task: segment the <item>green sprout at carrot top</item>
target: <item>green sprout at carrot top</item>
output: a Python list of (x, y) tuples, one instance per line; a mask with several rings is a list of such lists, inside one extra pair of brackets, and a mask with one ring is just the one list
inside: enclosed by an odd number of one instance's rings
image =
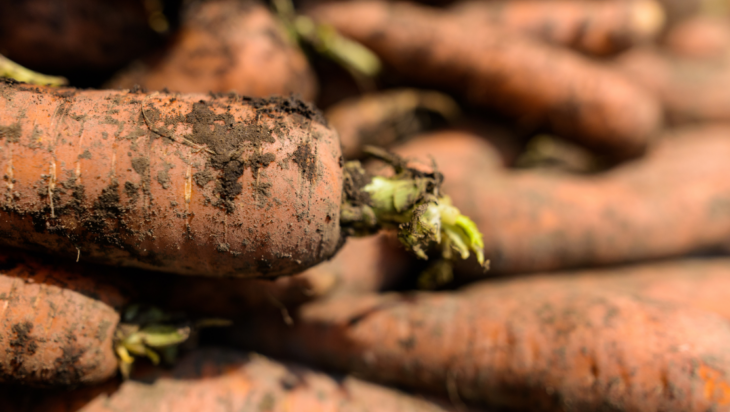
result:
[(156, 366), (162, 361), (168, 364), (172, 364), (176, 358), (179, 347), (190, 339), (191, 335), (203, 327), (228, 326), (232, 322), (222, 319), (201, 319), (193, 322), (179, 315), (172, 315), (152, 306), (134, 304), (129, 306), (123, 311), (121, 321), (115, 332), (114, 343), (114, 350), (119, 360), (119, 370), (125, 379), (129, 377), (136, 358), (146, 358)]
[(439, 245), (442, 259), (453, 260), (454, 252), (462, 259), (469, 259), (470, 253), (474, 253), (480, 265), (486, 268), (488, 264), (484, 257), (482, 235), (472, 220), (461, 214), (459, 210), (451, 204), (450, 198), (439, 193), (442, 177), (438, 172), (426, 173), (407, 167), (405, 161), (397, 156), (379, 149), (370, 147), (366, 151), (391, 165), (395, 172), (393, 176), (370, 176), (357, 161), (347, 162), (344, 168), (344, 198), (341, 214), (342, 225), (350, 235), (364, 235), (372, 233), (381, 228), (397, 228), (400, 241), (420, 258), (428, 259), (426, 252), (433, 245)]

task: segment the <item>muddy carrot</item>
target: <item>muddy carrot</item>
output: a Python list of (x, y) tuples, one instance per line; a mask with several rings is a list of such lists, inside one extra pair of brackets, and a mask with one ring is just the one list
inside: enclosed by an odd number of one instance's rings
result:
[(312, 10), (311, 15), (320, 22), (328, 24), (374, 51), (391, 70), (409, 80), (453, 90), (474, 104), (494, 108), (518, 118), (522, 124), (547, 127), (560, 136), (572, 139), (587, 147), (620, 157), (634, 156), (641, 153), (661, 124), (660, 107), (651, 96), (615, 72), (570, 51), (550, 46), (492, 25), (481, 25), (465, 31), (465, 26), (456, 16), (423, 6), (366, 1), (322, 5)]
[(288, 411), (419, 411), (438, 412), (454, 410), (443, 404), (409, 395), (396, 390), (365, 382), (349, 376), (334, 376), (292, 363), (282, 363), (254, 353), (248, 354), (226, 349), (201, 349), (188, 355), (171, 371), (163, 371), (158, 369), (141, 372), (132, 380), (120, 384), (68, 393), (41, 393), (24, 390), (16, 391), (14, 398), (4, 401), (9, 405), (4, 410), (8, 412), (70, 412), (79, 409), (89, 412), (116, 411), (137, 411), (141, 412), (166, 410), (185, 411), (229, 411), (233, 410)]
[(293, 274), (331, 256), (340, 244), (339, 211), (342, 187), (339, 141), (316, 110), (298, 100), (243, 98), (233, 94), (221, 97), (156, 93), (137, 94), (126, 91), (80, 91), (72, 89), (50, 89), (5, 83), (0, 85), (0, 143), (3, 147), (0, 168), (4, 174), (0, 241), (6, 245), (48, 250), (75, 260), (80, 259), (180, 273), (247, 276)]
[(457, 3), (452, 9), (464, 20), (476, 25), (498, 25), (518, 33), (523, 33), (547, 42), (572, 48), (582, 52), (594, 55), (609, 55), (619, 52), (635, 45), (652, 41), (663, 29), (665, 16), (661, 5), (655, 1), (587, 1), (565, 0), (548, 1), (538, 0), (478, 2)]
[(166, 48), (120, 72), (106, 87), (126, 89), (139, 85), (151, 91), (159, 91), (166, 88), (172, 91), (193, 93), (222, 92), (236, 92), (247, 96), (268, 97), (273, 94), (287, 96), (291, 93), (295, 93), (305, 100), (312, 101), (317, 94), (317, 81), (304, 55), (268, 8), (255, 0), (217, 0), (191, 2), (182, 13), (181, 26)]
[(432, 156), (445, 177), (443, 189), (462, 212), (472, 217), (483, 234), (485, 255), (490, 258), (492, 273), (519, 273), (594, 266), (662, 258), (725, 248), (730, 230), (730, 215), (724, 213), (730, 186), (725, 176), (728, 172), (726, 160), (730, 154), (729, 129), (721, 125), (707, 125), (674, 130), (665, 134), (661, 141), (643, 158), (601, 173), (589, 175), (546, 174), (539, 171), (520, 171), (481, 166), (488, 163), (490, 152), (479, 155), (478, 144), (455, 146), (452, 151), (445, 150), (447, 140), (427, 144), (415, 138), (394, 151), (407, 158), (415, 158), (428, 165)]
[(293, 328), (261, 319), (251, 319), (252, 329), (239, 329), (239, 342), (258, 347), (270, 354), (283, 354), (339, 370), (345, 370), (370, 380), (445, 395), (469, 404), (505, 407), (521, 410), (558, 411), (598, 410), (606, 405), (625, 411), (665, 410), (670, 411), (703, 411), (714, 408), (720, 410), (730, 405), (730, 357), (725, 349), (730, 341), (730, 321), (715, 314), (613, 291), (600, 285), (585, 288), (578, 281), (534, 282), (530, 278), (496, 282), (483, 282), (460, 292), (371, 295), (312, 303), (300, 309)]

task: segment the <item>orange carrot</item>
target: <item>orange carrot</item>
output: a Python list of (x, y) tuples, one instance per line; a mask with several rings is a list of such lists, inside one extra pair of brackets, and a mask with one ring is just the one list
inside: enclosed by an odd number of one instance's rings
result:
[(0, 169), (4, 175), (0, 225), (0, 242), (5, 245), (48, 250), (72, 260), (80, 259), (180, 273), (241, 277), (286, 275), (299, 272), (333, 255), (340, 242), (339, 213), (342, 184), (339, 141), (316, 110), (299, 100), (165, 94), (137, 94), (125, 91), (86, 91), (41, 88), (4, 82), (0, 84)]
[(551, 1), (537, 0), (516, 1), (474, 2), (458, 3), (452, 8), (462, 19), (476, 25), (500, 25), (507, 29), (558, 45), (563, 45), (592, 55), (607, 55), (619, 52), (635, 45), (651, 41), (663, 30), (665, 15), (660, 4), (653, 0), (623, 1), (604, 0), (600, 1), (560, 0)]
[[(117, 374), (117, 362), (112, 343), (120, 317), (117, 310), (128, 303), (126, 296), (114, 285), (96, 281), (90, 274), (93, 270), (82, 273), (67, 265), (60, 265), (55, 261), (15, 251), (4, 251), (0, 256), (0, 381), (35, 386), (69, 386), (102, 382)], [(92, 273), (98, 277), (102, 273)]]
[(518, 118), (522, 124), (547, 126), (556, 134), (576, 141), (585, 146), (621, 157), (635, 156), (641, 152), (661, 124), (660, 107), (652, 97), (613, 71), (569, 51), (549, 46), (515, 34), (496, 26), (483, 25), (465, 30), (465, 24), (456, 16), (423, 6), (366, 1), (325, 4), (312, 10), (311, 15), (322, 23), (332, 25), (343, 34), (369, 47), (395, 72), (408, 79), (455, 90), (472, 103), (497, 109)]
[(498, 282), (484, 282), (460, 292), (374, 295), (317, 302), (303, 307), (297, 315), (294, 328), (263, 319), (251, 319), (251, 328), (238, 330), (238, 342), (256, 346), (272, 354), (283, 354), (357, 374), (367, 379), (447, 395), (468, 403), (540, 411), (580, 411), (599, 410), (607, 405), (621, 411), (691, 411), (724, 410), (730, 403), (730, 356), (726, 348), (730, 341), (730, 321), (711, 313), (613, 291), (603, 285), (585, 286), (571, 279), (535, 282), (529, 278)]
[[(457, 146), (451, 151), (444, 150), (449, 141), (414, 139), (394, 151), (409, 158), (417, 158), (428, 164), (432, 155), (445, 178), (443, 189), (462, 212), (472, 217), (484, 236), (484, 253), (490, 260), (493, 273), (517, 273), (602, 265), (674, 256), (726, 247), (730, 229), (730, 215), (725, 213), (730, 184), (726, 178), (730, 153), (729, 129), (718, 124), (701, 127), (678, 129), (668, 134), (646, 157), (602, 173), (584, 176), (546, 174), (538, 172), (505, 170), (488, 166), (492, 152), (481, 152), (477, 144)], [(467, 269), (482, 273), (475, 265)]]
[(185, 313), (231, 319), (246, 317), (272, 309), (278, 311), (293, 308), (307, 301), (335, 295), (348, 294), (359, 294), (390, 289), (405, 281), (407, 275), (413, 275), (414, 258), (407, 253), (391, 233), (384, 232), (370, 237), (349, 239), (333, 258), (294, 276), (282, 277), (274, 280), (202, 278), (187, 277), (183, 278), (163, 277), (155, 281), (144, 280), (149, 274), (140, 274), (130, 278), (130, 282), (145, 283), (144, 301), (156, 302), (169, 311), (181, 310)]
[(90, 412), (133, 411), (139, 412), (169, 410), (180, 411), (246, 411), (250, 410), (275, 412), (282, 411), (318, 412), (323, 411), (428, 411), (432, 412), (454, 410), (438, 403), (414, 397), (395, 390), (364, 382), (352, 377), (336, 377), (295, 364), (277, 362), (256, 354), (245, 354), (225, 349), (205, 349), (189, 354), (171, 371), (152, 370), (136, 375), (137, 380), (126, 381), (114, 389), (103, 387), (98, 389), (67, 393), (51, 393), (46, 395), (22, 390), (14, 395), (16, 399), (4, 400), (7, 405), (3, 410), (9, 412), (70, 412), (79, 409)]
[(647, 90), (654, 94), (663, 105), (668, 121), (674, 124), (680, 124), (719, 121), (727, 121), (730, 117), (730, 99), (725, 91), (730, 85), (730, 75), (728, 75), (728, 59), (722, 56), (707, 60), (676, 57), (664, 52), (648, 49), (638, 49), (621, 56), (615, 63), (615, 67)]
[(587, 288), (599, 288), (626, 293), (646, 299), (671, 303), (679, 306), (692, 307), (717, 314), (730, 320), (730, 259), (722, 257), (714, 258), (691, 258), (643, 263), (632, 265), (565, 272), (537, 274), (529, 277), (530, 287), (543, 287), (537, 284), (543, 284), (547, 288), (574, 284)]
[(130, 88), (137, 84), (149, 90), (167, 89), (180, 92), (227, 92), (232, 91), (249, 96), (266, 97), (273, 94), (282, 95), (296, 93), (306, 100), (313, 100), (317, 92), (317, 81), (304, 56), (268, 8), (255, 0), (211, 0), (193, 2), (184, 10), (180, 28), (168, 46), (143, 62), (138, 62), (119, 74), (106, 86), (112, 88)]
[(727, 57), (730, 52), (730, 20), (717, 16), (706, 16), (700, 15), (679, 23), (668, 32), (663, 43), (672, 54), (683, 57), (699, 59), (710, 59)]

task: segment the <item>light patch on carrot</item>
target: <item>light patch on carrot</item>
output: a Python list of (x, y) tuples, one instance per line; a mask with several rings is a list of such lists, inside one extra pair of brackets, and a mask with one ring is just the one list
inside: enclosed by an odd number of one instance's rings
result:
[(189, 206), (191, 201), (192, 193), (192, 167), (189, 163), (186, 170), (185, 179), (184, 196), (186, 215), (189, 213)]
[(730, 404), (730, 385), (727, 381), (723, 380), (720, 372), (703, 364), (698, 368), (698, 374), (705, 384), (704, 393), (705, 398), (720, 405), (726, 405)]

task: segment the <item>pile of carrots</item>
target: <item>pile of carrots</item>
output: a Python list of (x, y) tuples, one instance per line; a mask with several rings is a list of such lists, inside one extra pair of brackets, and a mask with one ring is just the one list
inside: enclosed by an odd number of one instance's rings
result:
[(0, 412), (144, 411), (666, 411), (730, 411), (730, 123), (730, 0), (349, 0), (29, 0), (0, 2)]

